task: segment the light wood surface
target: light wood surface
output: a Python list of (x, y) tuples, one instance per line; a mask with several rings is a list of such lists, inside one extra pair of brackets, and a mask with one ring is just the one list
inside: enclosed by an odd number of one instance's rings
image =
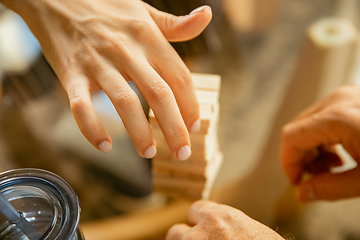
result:
[(102, 219), (97, 221), (85, 222), (81, 224), (81, 228), (84, 234), (86, 240), (123, 240), (148, 239), (166, 231), (174, 224), (187, 221), (187, 212), (191, 202), (181, 201), (174, 201), (163, 207), (150, 211), (134, 213), (106, 219)]

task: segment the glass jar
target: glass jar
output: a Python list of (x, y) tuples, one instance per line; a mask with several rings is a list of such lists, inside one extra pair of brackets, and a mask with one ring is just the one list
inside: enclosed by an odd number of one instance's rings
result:
[[(0, 192), (3, 196), (31, 225), (40, 235), (40, 239), (47, 240), (83, 240), (84, 238), (79, 228), (80, 209), (78, 199), (75, 192), (65, 180), (55, 174), (48, 171), (37, 169), (19, 169), (8, 171), (0, 174)], [(16, 224), (12, 223), (0, 212), (0, 239), (9, 240), (25, 240), (32, 239), (26, 236)]]

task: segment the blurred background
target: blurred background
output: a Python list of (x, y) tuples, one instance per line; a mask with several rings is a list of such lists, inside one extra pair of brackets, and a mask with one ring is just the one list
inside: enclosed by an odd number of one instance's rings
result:
[[(213, 9), (214, 18), (208, 28), (197, 38), (185, 43), (177, 43), (173, 45), (192, 72), (218, 74), (222, 77), (220, 100), (220, 119), (219, 132), (220, 148), (224, 155), (224, 161), (211, 195), (212, 200), (234, 206), (253, 218), (278, 231), (281, 235), (300, 240), (304, 239), (351, 240), (360, 239), (360, 198), (335, 202), (319, 202), (303, 205), (295, 199), (293, 191), (280, 167), (278, 154), (281, 126), (290, 120), (312, 103), (329, 93), (342, 83), (359, 83), (358, 40), (360, 2), (356, 0), (154, 0), (147, 0), (150, 4), (161, 10), (178, 15), (186, 14), (197, 7), (208, 3)], [(114, 231), (110, 239), (163, 239), (167, 230), (174, 222), (186, 222), (186, 210), (190, 203), (170, 198), (152, 191), (150, 161), (138, 156), (125, 129), (106, 95), (101, 92), (94, 93), (92, 99), (96, 112), (113, 139), (113, 149), (109, 154), (104, 154), (93, 148), (80, 133), (72, 116), (66, 94), (42, 54), (38, 43), (19, 16), (0, 5), (0, 167), (2, 171), (22, 167), (35, 167), (49, 170), (58, 174), (67, 180), (77, 192), (81, 207), (81, 223), (86, 239), (109, 239), (90, 233), (91, 228), (111, 226)], [(148, 106), (139, 93), (145, 112), (148, 113)], [(329, 45), (322, 43), (323, 38), (330, 41)], [(334, 20), (323, 23), (324, 18)]]

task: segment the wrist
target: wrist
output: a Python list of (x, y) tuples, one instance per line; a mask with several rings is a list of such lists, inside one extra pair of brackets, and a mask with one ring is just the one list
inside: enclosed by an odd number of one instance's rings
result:
[(38, 3), (43, 1), (25, 0), (0, 0), (0, 3), (2, 3), (8, 8), (20, 15), (24, 20), (30, 16), (35, 13), (36, 9), (35, 4), (40, 4)]

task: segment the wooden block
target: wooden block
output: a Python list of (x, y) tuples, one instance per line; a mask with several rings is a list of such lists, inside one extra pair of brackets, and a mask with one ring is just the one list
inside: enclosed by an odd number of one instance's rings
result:
[(206, 183), (206, 181), (202, 180), (190, 180), (186, 178), (177, 178), (158, 176), (160, 175), (155, 174), (153, 177), (153, 185), (155, 186), (166, 187), (170, 187), (176, 189), (191, 189), (197, 191), (203, 191), (205, 187)]
[(153, 168), (158, 169), (156, 168), (166, 169), (166, 171), (171, 171), (175, 173), (180, 173), (198, 175), (205, 175), (206, 169), (206, 163), (204, 160), (204, 164), (183, 164), (180, 162), (184, 162), (189, 163), (186, 161), (180, 161), (178, 159), (176, 163), (172, 162), (160, 161), (153, 161)]
[[(207, 145), (204, 151), (194, 150), (193, 149), (190, 158), (185, 161), (180, 161), (181, 162), (192, 165), (206, 165), (206, 161), (207, 162), (211, 160), (213, 155), (218, 151), (219, 147), (218, 140), (216, 139), (208, 145)], [(179, 162), (179, 160), (173, 158), (170, 151), (167, 147), (159, 147), (156, 156), (151, 160), (154, 161), (168, 161), (175, 162), (173, 163)]]
[[(193, 150), (198, 148), (193, 146), (197, 145), (204, 145), (206, 141), (210, 141), (207, 139), (216, 137), (216, 133), (218, 128), (217, 124), (213, 124), (215, 125), (211, 128), (209, 128), (210, 131), (206, 134), (201, 133), (189, 134)], [(167, 143), (160, 128), (158, 127), (152, 127), (152, 130), (154, 138), (157, 144), (158, 148), (167, 146)], [(205, 148), (199, 148), (202, 150)]]
[(211, 163), (207, 169), (207, 174), (206, 172), (207, 179), (205, 187), (202, 194), (202, 198), (205, 199), (209, 199), (211, 192), (213, 186), (217, 176), (222, 164), (223, 160), (223, 154), (220, 152), (216, 152), (218, 153), (214, 154), (214, 158), (211, 161)]
[(213, 112), (208, 111), (207, 109), (205, 112), (203, 108), (200, 109), (200, 110), (201, 128), (198, 133), (199, 134), (204, 134), (208, 133), (210, 127), (211, 128), (212, 128), (218, 125), (220, 109), (220, 104), (216, 104), (213, 108)]
[(221, 82), (221, 78), (219, 75), (209, 74), (204, 74), (192, 73), (192, 78), (194, 83), (195, 89), (201, 90), (220, 91)]
[(202, 198), (204, 199), (208, 199), (210, 195), (212, 187), (222, 163), (223, 157), (221, 152), (217, 152), (214, 156), (213, 159), (206, 169), (205, 175), (188, 174), (186, 178), (177, 178), (173, 176), (167, 177), (168, 176), (158, 175), (157, 173), (153, 176), (153, 180), (154, 190), (168, 195), (177, 198), (183, 198), (191, 200), (194, 200)]
[[(216, 121), (218, 118), (220, 107), (218, 103), (214, 106), (210, 105), (204, 105), (200, 106), (200, 112), (201, 128), (198, 133), (206, 134), (208, 130), (208, 128), (211, 124), (211, 122)], [(154, 113), (151, 108), (149, 111), (149, 119), (150, 125), (154, 128), (159, 127), (159, 125), (155, 117)]]
[(230, 23), (234, 29), (240, 32), (249, 34), (258, 33), (266, 29), (272, 25), (276, 20), (279, 14), (280, 0), (223, 0), (224, 11), (227, 16)]
[[(192, 156), (191, 154), (190, 158), (182, 162), (192, 165), (206, 165), (206, 163), (209, 158), (210, 157), (207, 157), (204, 151), (192, 151)], [(156, 155), (152, 160), (153, 162), (162, 161), (174, 161), (172, 162), (179, 161), (179, 160), (173, 158), (169, 150), (170, 149), (167, 149), (159, 148)]]
[(171, 161), (172, 157), (172, 156), (169, 149), (158, 148), (157, 151), (156, 155), (152, 159), (152, 161)]
[(172, 174), (172, 179), (178, 179), (182, 181), (184, 180), (188, 180), (189, 179), (188, 177), (188, 173), (186, 172), (173, 171)]
[(187, 176), (187, 177), (189, 180), (202, 181), (207, 181), (206, 173), (204, 174), (192, 174), (190, 172)]
[(191, 147), (193, 151), (202, 151), (206, 152), (211, 150), (212, 149), (208, 149), (212, 146), (214, 146), (214, 140), (216, 143), (217, 139), (218, 125), (217, 123), (214, 127), (209, 128), (209, 132), (205, 135), (201, 135), (201, 133), (194, 134), (190, 134)]
[(205, 135), (205, 137), (202, 142), (200, 138), (196, 138), (196, 136), (194, 136), (190, 135), (191, 147), (192, 150), (197, 151), (202, 151), (207, 152), (209, 146), (213, 145), (212, 143), (217, 140), (216, 139), (217, 135), (217, 131), (218, 127), (216, 125), (216, 128), (212, 130), (209, 134)]
[(172, 172), (162, 169), (164, 168), (152, 167), (152, 174), (155, 175), (165, 178), (170, 178), (172, 176)]
[(201, 108), (202, 105), (208, 106), (212, 107), (218, 103), (219, 99), (219, 92), (215, 91), (200, 90), (196, 90), (196, 95)]

